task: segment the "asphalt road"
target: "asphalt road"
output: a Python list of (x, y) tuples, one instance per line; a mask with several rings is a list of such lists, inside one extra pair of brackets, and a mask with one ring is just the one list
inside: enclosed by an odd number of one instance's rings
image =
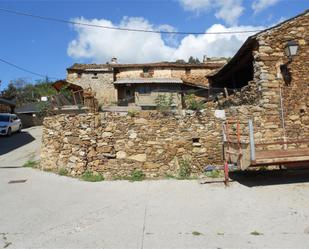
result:
[[(270, 185), (249, 187), (234, 181), (228, 189), (221, 184), (202, 185), (195, 180), (190, 181), (164, 180), (136, 182), (118, 181), (91, 183), (29, 168), (1, 168), (0, 175), (0, 247), (13, 248), (118, 248), (158, 248), (162, 249), (203, 248), (308, 248), (309, 242), (309, 183), (301, 183)], [(22, 183), (7, 183), (13, 180), (27, 180)]]
[(39, 158), (41, 142), (42, 128), (41, 126), (31, 127), (32, 128), (23, 129), (21, 133), (15, 133), (10, 137), (0, 136), (0, 167), (21, 167), (28, 159), (38, 160)]

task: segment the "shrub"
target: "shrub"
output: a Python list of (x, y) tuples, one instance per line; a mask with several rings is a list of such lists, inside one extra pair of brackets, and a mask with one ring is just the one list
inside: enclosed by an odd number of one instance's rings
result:
[(40, 118), (52, 115), (53, 113), (53, 107), (52, 109), (51, 103), (47, 102), (39, 102), (38, 106), (38, 110), (39, 109), (37, 114)]
[(68, 170), (65, 168), (60, 168), (58, 172), (60, 176), (61, 175), (64, 176), (68, 174)]
[(95, 173), (91, 171), (87, 170), (82, 174), (81, 179), (85, 181), (94, 182), (103, 181), (104, 179), (103, 175), (96, 173)]
[(200, 110), (205, 109), (205, 105), (202, 101), (198, 101), (195, 96), (194, 94), (190, 94), (185, 96), (185, 101), (187, 108), (187, 109), (194, 110), (198, 110), (196, 111)]
[(182, 179), (189, 178), (191, 174), (191, 161), (188, 159), (182, 159), (181, 161), (180, 159), (179, 168), (179, 178)]
[(173, 103), (174, 104), (173, 100), (173, 96), (172, 92), (169, 96), (166, 94), (160, 94), (156, 97), (155, 101), (157, 108), (157, 110), (163, 113), (167, 113), (171, 111), (172, 107)]
[(206, 177), (214, 178), (218, 178), (223, 177), (223, 172), (219, 170), (213, 170), (211, 171), (207, 171), (205, 174)]
[(130, 179), (132, 181), (141, 181), (145, 179), (145, 175), (141, 170), (137, 170), (135, 169), (131, 172)]

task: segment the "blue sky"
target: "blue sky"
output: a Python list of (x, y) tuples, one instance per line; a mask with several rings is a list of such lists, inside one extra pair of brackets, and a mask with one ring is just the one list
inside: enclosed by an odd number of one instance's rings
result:
[[(45, 21), (6, 13), (0, 11), (0, 45), (0, 58), (37, 73), (60, 79), (65, 77), (65, 69), (75, 62), (85, 63), (90, 62), (104, 63), (114, 56), (118, 58), (119, 62), (144, 62), (166, 60), (186, 59), (191, 55), (202, 58), (204, 54), (211, 56), (232, 56), (241, 45), (248, 35), (223, 35), (177, 36), (116, 31), (109, 31), (93, 28), (80, 27), (72, 25)], [(246, 30), (254, 30), (268, 27), (302, 12), (309, 7), (309, 0), (173, 0), (169, 1), (157, 0), (121, 1), (87, 0), (46, 1), (42, 0), (28, 1), (0, 0), (0, 8), (11, 9), (38, 15), (115, 27), (138, 28), (158, 30), (170, 30), (200, 32)], [(23, 78), (31, 82), (41, 78), (6, 65), (0, 62), (0, 90), (4, 89), (11, 79)]]

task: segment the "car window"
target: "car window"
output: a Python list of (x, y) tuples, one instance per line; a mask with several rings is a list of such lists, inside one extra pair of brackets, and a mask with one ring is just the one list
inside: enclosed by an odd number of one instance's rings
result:
[(10, 116), (8, 115), (0, 115), (0, 122), (10, 122)]

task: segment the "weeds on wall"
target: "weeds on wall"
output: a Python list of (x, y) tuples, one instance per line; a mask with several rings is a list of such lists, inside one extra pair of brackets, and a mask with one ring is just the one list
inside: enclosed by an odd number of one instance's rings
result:
[(145, 179), (145, 175), (141, 170), (137, 170), (135, 169), (131, 172), (129, 180), (132, 181), (141, 181)]
[(157, 108), (157, 110), (161, 112), (166, 114), (170, 112), (172, 110), (172, 106), (174, 105), (173, 99), (173, 95), (172, 93), (168, 95), (166, 94), (160, 94), (156, 97), (155, 101)]
[(185, 102), (187, 109), (191, 110), (195, 110), (198, 111), (204, 109), (205, 109), (205, 104), (201, 101), (196, 99), (195, 95), (194, 94), (190, 94), (185, 96)]
[(103, 175), (100, 175), (102, 174), (92, 172), (92, 171), (87, 170), (82, 174), (81, 179), (85, 181), (94, 182), (103, 181), (104, 179)]
[(183, 158), (185, 159), (181, 159), (179, 163), (179, 174), (178, 174), (180, 179), (185, 179), (190, 177), (191, 173), (191, 160), (187, 158)]
[(66, 176), (68, 174), (68, 170), (65, 168), (60, 168), (58, 172), (60, 174), (58, 175)]
[(135, 117), (137, 115), (137, 111), (133, 110), (129, 110), (128, 112), (128, 116), (133, 117)]

